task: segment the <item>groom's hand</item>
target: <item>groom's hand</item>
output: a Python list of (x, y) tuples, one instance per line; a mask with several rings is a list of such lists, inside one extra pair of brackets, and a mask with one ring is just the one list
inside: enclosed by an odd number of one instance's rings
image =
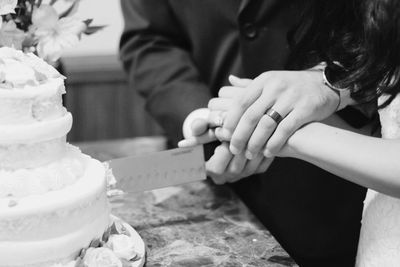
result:
[[(240, 98), (235, 98), (235, 102), (227, 112), (221, 133), (219, 133), (222, 139), (230, 140), (230, 151), (236, 155), (243, 153), (249, 159), (255, 158), (260, 152), (269, 158), (277, 154), (290, 136), (298, 129), (305, 124), (310, 122), (323, 120), (335, 112), (338, 105), (339, 98), (337, 94), (329, 88), (324, 85), (322, 78), (321, 71), (312, 69), (301, 71), (273, 71), (264, 73), (255, 79), (247, 86), (246, 91)], [(282, 117), (281, 123), (265, 113), (272, 109)], [(237, 79), (231, 79), (231, 82), (235, 83)]]
[(185, 147), (209, 143), (217, 140), (222, 141), (230, 141), (222, 139), (224, 138), (219, 134), (225, 118), (226, 112), (235, 104), (235, 100), (240, 98), (245, 91), (245, 87), (249, 85), (252, 80), (248, 79), (240, 79), (230, 76), (231, 84), (233, 79), (233, 86), (226, 86), (221, 88), (218, 94), (218, 97), (210, 100), (208, 104), (208, 108), (201, 108), (190, 113), (185, 120), (183, 126), (183, 134), (185, 139), (180, 141), (178, 144), (179, 147)]

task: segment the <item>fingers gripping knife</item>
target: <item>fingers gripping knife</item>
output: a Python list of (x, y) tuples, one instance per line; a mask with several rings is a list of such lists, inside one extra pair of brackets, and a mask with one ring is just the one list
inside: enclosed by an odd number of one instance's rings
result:
[(203, 145), (192, 147), (180, 148), (147, 154), (143, 156), (137, 156), (114, 159), (107, 162), (116, 180), (116, 187), (126, 193), (133, 193), (187, 183), (206, 179), (205, 162), (203, 152)]

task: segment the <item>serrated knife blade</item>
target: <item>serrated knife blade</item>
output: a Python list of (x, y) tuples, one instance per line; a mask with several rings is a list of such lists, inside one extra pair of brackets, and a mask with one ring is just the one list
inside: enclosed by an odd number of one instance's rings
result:
[(113, 159), (107, 162), (116, 180), (116, 188), (121, 190), (126, 193), (133, 193), (182, 184), (206, 179), (205, 161), (203, 151), (203, 145), (193, 147), (172, 149), (164, 151), (146, 154), (142, 156), (136, 156)]

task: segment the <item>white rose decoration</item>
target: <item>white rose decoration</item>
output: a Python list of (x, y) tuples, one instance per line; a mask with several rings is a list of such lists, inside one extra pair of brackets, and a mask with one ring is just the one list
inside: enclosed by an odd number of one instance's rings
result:
[(14, 9), (16, 8), (18, 1), (19, 0), (0, 0), (0, 15), (3, 15), (11, 13), (15, 13)]
[[(18, 87), (23, 87), (28, 84), (36, 83), (36, 84), (51, 78), (65, 78), (59, 74), (57, 70), (32, 53), (26, 54), (19, 50), (13, 48), (7, 47), (0, 47), (0, 74), (1, 80), (6, 82), (12, 85), (11, 88)], [(0, 45), (2, 36), (0, 28)]]
[(0, 66), (0, 72), (2, 72), (3, 78), (6, 81), (16, 86), (22, 86), (30, 81), (35, 81), (36, 79), (34, 69), (27, 65), (23, 62), (25, 55), (20, 51), (12, 48), (6, 47), (2, 47), (0, 51), (0, 56), (2, 63)]
[(62, 266), (64, 267), (75, 267), (76, 265), (76, 261), (71, 261), (66, 264)]
[(122, 267), (122, 263), (120, 260), (113, 251), (108, 248), (104, 247), (99, 247), (101, 248), (89, 248), (86, 252), (83, 261), (84, 265), (90, 267)]
[(64, 264), (58, 263), (51, 266), (52, 267), (75, 267), (76, 263), (76, 261), (71, 261), (66, 264)]
[(107, 241), (106, 246), (113, 250), (116, 256), (122, 259), (128, 260), (128, 261), (132, 259), (137, 256), (134, 245), (132, 240), (129, 236), (122, 234), (112, 234), (114, 235), (110, 235), (108, 242)]

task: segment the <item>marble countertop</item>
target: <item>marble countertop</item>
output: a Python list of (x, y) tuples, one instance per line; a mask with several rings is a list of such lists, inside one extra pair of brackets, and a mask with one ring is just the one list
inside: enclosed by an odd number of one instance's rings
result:
[[(244, 266), (264, 266), (268, 267), (297, 266), (294, 262), (265, 228), (257, 220), (235, 194), (226, 186), (217, 186), (209, 182), (197, 182), (189, 184), (111, 198), (112, 213), (121, 218), (133, 226), (145, 242), (147, 247), (146, 267), (213, 266), (229, 267)], [(84, 152), (100, 160), (107, 160), (111, 158), (135, 154), (147, 153), (163, 149), (163, 138), (139, 138), (111, 141), (83, 143), (78, 144)]]

